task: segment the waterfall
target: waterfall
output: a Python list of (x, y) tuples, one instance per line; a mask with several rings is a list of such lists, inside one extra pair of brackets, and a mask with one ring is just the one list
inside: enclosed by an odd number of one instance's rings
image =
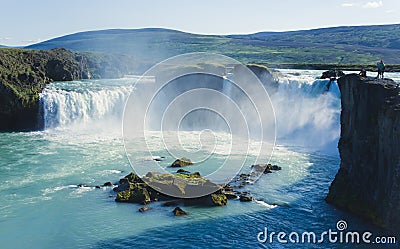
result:
[(132, 88), (129, 84), (118, 85), (114, 84), (107, 84), (103, 81), (81, 82), (73, 82), (53, 83), (47, 86), (40, 95), (40, 105), (43, 118), (44, 129), (58, 129), (69, 128), (76, 126), (79, 128), (105, 125), (113, 121), (118, 122), (120, 127), (122, 118), (125, 102)]
[(340, 96), (340, 92), (336, 81), (324, 80), (300, 77), (281, 77), (279, 80), (278, 89), (270, 96), (274, 107), (276, 119), (277, 139), (278, 143), (283, 143), (305, 147), (311, 147), (319, 150), (337, 152), (337, 143), (340, 136), (340, 113), (341, 109)]
[[(324, 150), (336, 150), (340, 132), (340, 92), (335, 81), (315, 79), (315, 77), (306, 77), (300, 74), (296, 76), (283, 73), (279, 78), (279, 84), (273, 86), (274, 90), (269, 92), (276, 118), (277, 144), (296, 145)], [(132, 89), (132, 80), (114, 80), (63, 82), (49, 84), (40, 96), (41, 113), (45, 129), (80, 129), (84, 128), (93, 129), (121, 129), (122, 119), (125, 103)], [(202, 127), (226, 130), (219, 119), (210, 117), (209, 112), (192, 112), (181, 124), (191, 127)], [(240, 103), (241, 94), (232, 83), (227, 76), (223, 82), (222, 93), (231, 98), (233, 102)], [(203, 101), (213, 101), (207, 96), (197, 98), (192, 100), (200, 106)], [(151, 109), (156, 117), (162, 117), (163, 108), (157, 107)], [(173, 94), (165, 100), (169, 102), (174, 99)], [(233, 118), (240, 113), (231, 111)], [(172, 112), (176, 114), (179, 110), (177, 106)], [(246, 106), (242, 105), (244, 111), (248, 114)], [(254, 123), (253, 119), (249, 119), (250, 126)], [(172, 87), (167, 91), (173, 91), (176, 87)], [(165, 102), (162, 106), (169, 105)], [(206, 87), (207, 83), (201, 86)]]

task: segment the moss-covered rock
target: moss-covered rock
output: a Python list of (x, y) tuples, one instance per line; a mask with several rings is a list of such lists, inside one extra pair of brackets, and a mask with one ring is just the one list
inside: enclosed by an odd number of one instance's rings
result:
[(147, 186), (143, 184), (138, 183), (132, 184), (131, 182), (129, 190), (126, 190), (122, 191), (117, 194), (116, 201), (119, 202), (142, 203), (141, 204), (151, 203), (150, 193), (147, 191)]
[(176, 207), (172, 212), (173, 212), (174, 216), (179, 216), (188, 215), (189, 213), (181, 209), (180, 207)]
[[(220, 191), (221, 186), (213, 183), (205, 179), (197, 172), (190, 174), (164, 174), (156, 172), (148, 172), (142, 179), (133, 172), (119, 180), (119, 186), (114, 188), (114, 191), (118, 192), (116, 199), (117, 202), (146, 203), (154, 201), (178, 200), (183, 202), (188, 205), (221, 206), (226, 205), (228, 200), (224, 193)], [(190, 198), (197, 196), (204, 192), (211, 193), (204, 196), (195, 198)], [(169, 195), (163, 194), (168, 193)]]
[(123, 183), (125, 180), (129, 182), (136, 183), (144, 183), (142, 179), (136, 174), (132, 172), (126, 176), (124, 176), (126, 177), (122, 179), (121, 178), (120, 183)]
[(228, 200), (225, 194), (220, 193), (218, 194), (212, 194), (211, 196), (212, 202), (213, 200), (214, 205), (219, 206), (223, 206), (227, 205), (228, 201)]

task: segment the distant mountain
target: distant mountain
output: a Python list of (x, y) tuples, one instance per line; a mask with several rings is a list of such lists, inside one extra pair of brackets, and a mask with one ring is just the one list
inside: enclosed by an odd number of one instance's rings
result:
[(400, 49), (400, 24), (395, 24), (393, 25), (358, 26), (338, 27), (296, 31), (284, 32), (262, 32), (250, 35), (240, 36), (230, 36), (237, 38), (247, 38), (276, 43), (292, 42), (311, 43), (337, 44), (346, 45), (355, 45), (359, 46), (379, 48)]
[(242, 62), (275, 63), (326, 63), (349, 64), (370, 64), (381, 58), (387, 63), (400, 64), (400, 24), (392, 25), (339, 27), (297, 31), (281, 32), (263, 32), (246, 35), (208, 35), (192, 34), (174, 30), (154, 28), (142, 29), (118, 29), (82, 32), (53, 39), (26, 47), (32, 49), (42, 49), (46, 50), (61, 47), (76, 51), (100, 52), (131, 55), (140, 60), (152, 63), (162, 60), (174, 55), (191, 52), (210, 52), (221, 53), (237, 59)]

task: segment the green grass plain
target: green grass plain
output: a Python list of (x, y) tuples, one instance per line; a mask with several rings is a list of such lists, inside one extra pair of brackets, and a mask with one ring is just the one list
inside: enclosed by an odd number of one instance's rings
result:
[(339, 65), (375, 65), (376, 61), (382, 59), (388, 64), (400, 64), (400, 23), (391, 25), (343, 27), (328, 28), (302, 31), (280, 32), (264, 32), (246, 35), (203, 35), (186, 33), (179, 31), (153, 28), (145, 29), (124, 29), (93, 31), (72, 34), (29, 46), (26, 48), (33, 49), (49, 49), (62, 47), (73, 51), (86, 52), (98, 52), (128, 55), (146, 64), (152, 64), (178, 54), (194, 52), (203, 52), (220, 53), (234, 58), (243, 63), (261, 63), (267, 65), (307, 65), (316, 64)]

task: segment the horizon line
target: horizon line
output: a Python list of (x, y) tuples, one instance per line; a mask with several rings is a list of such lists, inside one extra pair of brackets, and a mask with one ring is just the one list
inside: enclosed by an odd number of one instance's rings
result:
[(371, 24), (349, 25), (329, 26), (308, 28), (304, 28), (285, 30), (262, 30), (253, 32), (245, 33), (200, 33), (176, 29), (175, 28), (159, 26), (158, 27), (154, 26), (149, 26), (134, 28), (128, 28), (124, 27), (118, 28), (117, 27), (113, 28), (95, 29), (76, 31), (69, 33), (59, 35), (46, 39), (40, 40), (22, 45), (10, 45), (0, 44), (2, 46), (9, 48), (22, 48), (48, 41), (55, 39), (64, 37), (83, 33), (96, 32), (118, 30), (126, 30), (124, 31), (133, 30), (148, 30), (155, 29), (172, 31), (195, 35), (214, 36), (238, 36), (253, 35), (263, 33), (280, 33), (297, 32), (318, 30), (338, 28), (353, 27), (370, 27), (389, 26), (400, 25), (400, 23), (387, 23), (385, 24)]

